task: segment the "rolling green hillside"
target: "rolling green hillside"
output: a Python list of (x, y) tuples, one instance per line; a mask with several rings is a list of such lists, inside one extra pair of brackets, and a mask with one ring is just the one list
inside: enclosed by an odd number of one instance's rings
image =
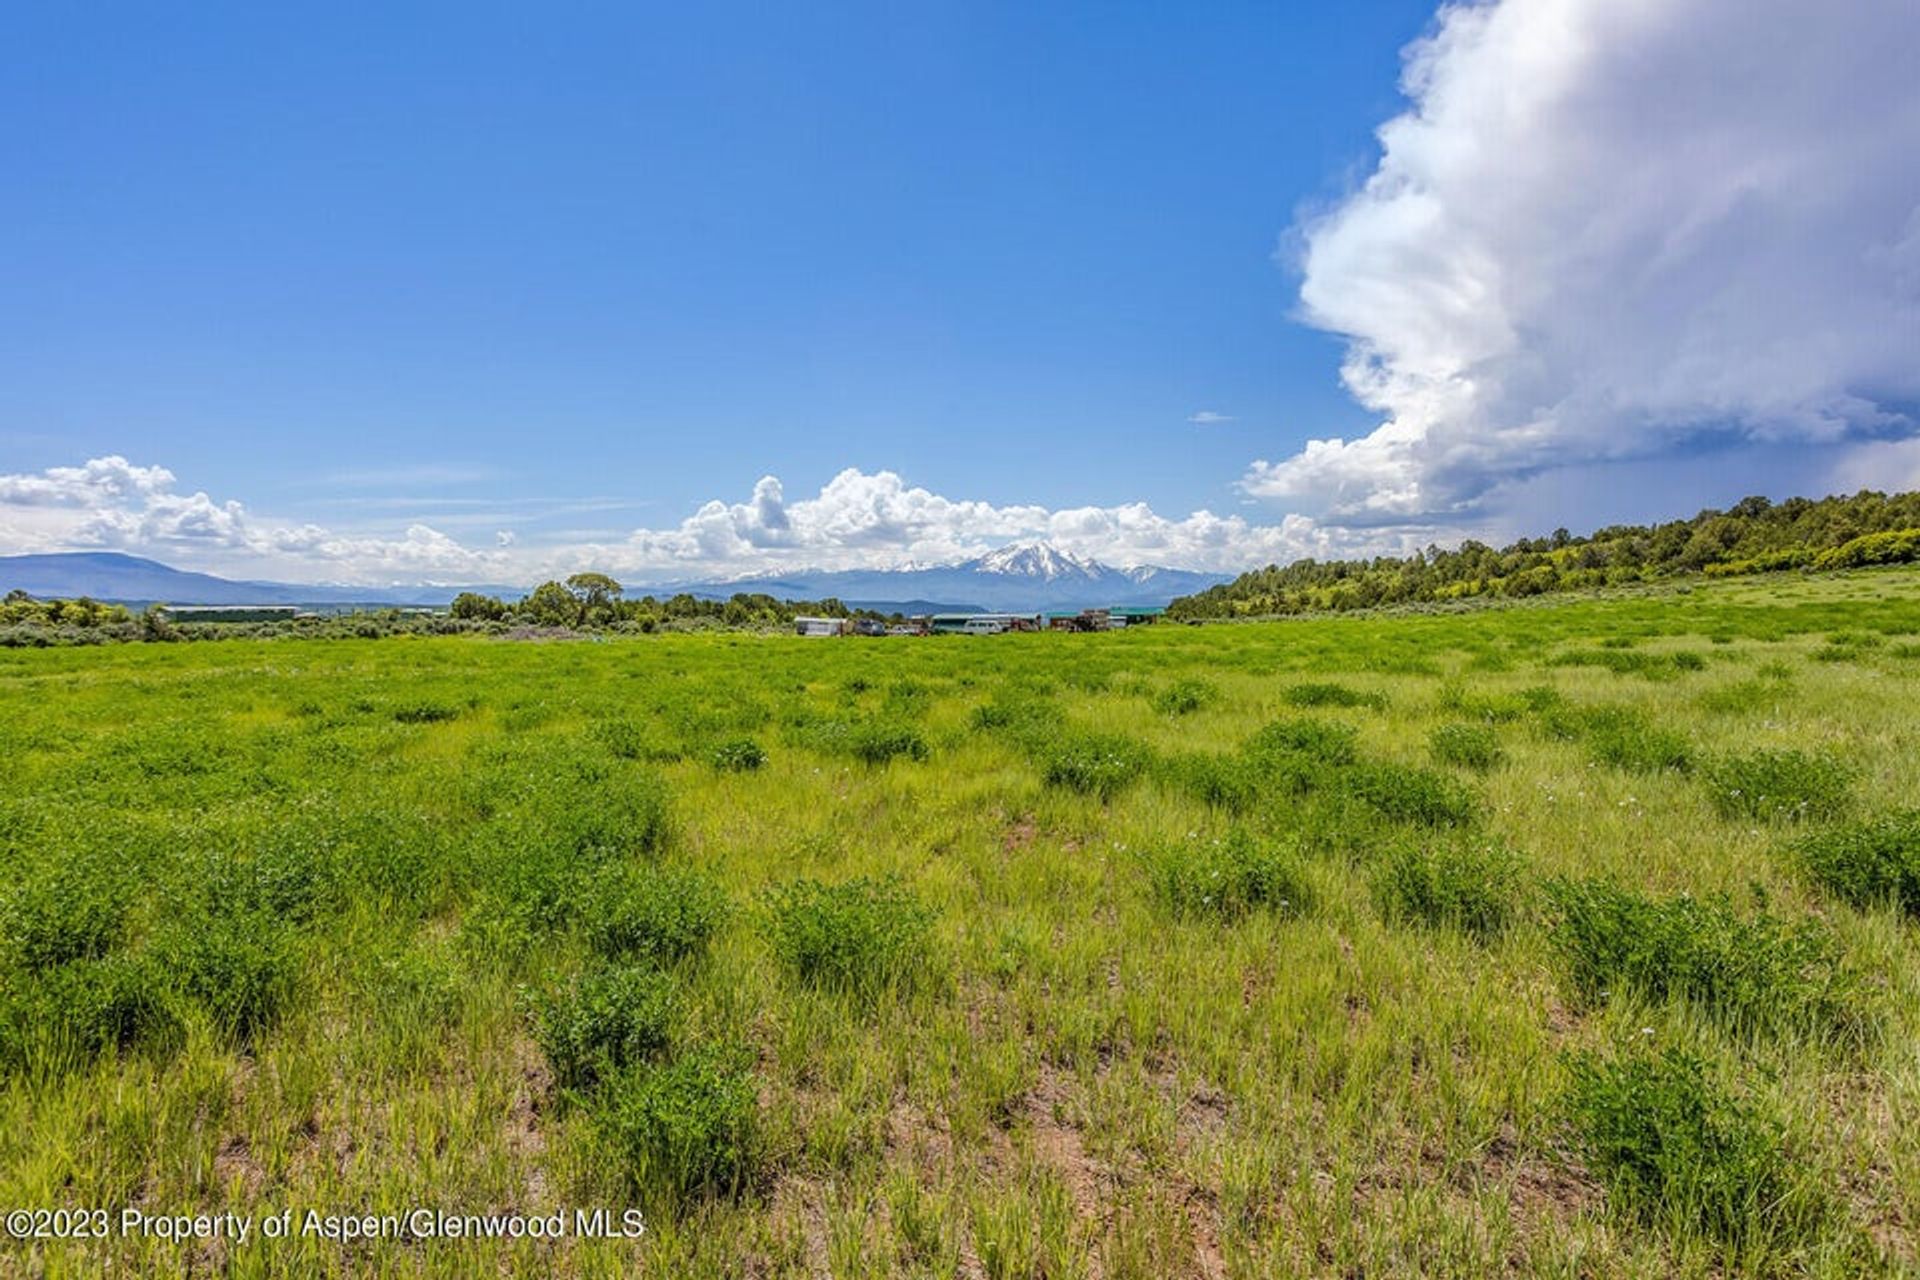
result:
[(1305, 560), (1248, 572), (1233, 581), (1172, 602), (1168, 615), (1184, 620), (1257, 617), (1479, 598), (1507, 598), (1693, 576), (1723, 577), (1797, 569), (1825, 570), (1920, 560), (1920, 494), (1887, 495), (1865, 490), (1852, 496), (1773, 503), (1762, 497), (1747, 498), (1726, 511), (1707, 509), (1692, 518), (1651, 526), (1612, 526), (1578, 538), (1561, 529), (1546, 538), (1524, 539), (1499, 550), (1472, 540), (1451, 551), (1431, 548), (1408, 557), (1324, 562)]

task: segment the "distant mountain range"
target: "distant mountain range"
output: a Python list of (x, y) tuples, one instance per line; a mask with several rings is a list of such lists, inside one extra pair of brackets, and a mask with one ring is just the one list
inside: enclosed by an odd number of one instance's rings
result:
[(752, 577), (728, 583), (699, 583), (673, 589), (725, 597), (739, 591), (762, 592), (785, 599), (836, 598), (852, 606), (871, 607), (905, 599), (951, 601), (990, 611), (1088, 608), (1110, 605), (1159, 605), (1228, 580), (1228, 576), (1146, 566), (1120, 570), (1038, 542), (1013, 545), (955, 565), (891, 570), (822, 571)]
[[(793, 601), (837, 598), (850, 606), (911, 613), (944, 611), (1074, 609), (1112, 605), (1159, 605), (1228, 580), (1226, 576), (1144, 566), (1120, 570), (1038, 542), (1014, 545), (959, 564), (891, 570), (803, 571), (730, 580), (628, 585), (627, 595), (687, 593), (720, 600), (739, 592), (758, 592)], [(176, 569), (150, 559), (106, 551), (0, 556), (0, 592), (19, 589), (40, 598), (86, 597), (129, 604), (284, 604), (338, 608), (350, 606), (440, 606), (467, 590), (514, 600), (529, 588), (504, 585), (434, 585), (365, 587), (236, 580)]]

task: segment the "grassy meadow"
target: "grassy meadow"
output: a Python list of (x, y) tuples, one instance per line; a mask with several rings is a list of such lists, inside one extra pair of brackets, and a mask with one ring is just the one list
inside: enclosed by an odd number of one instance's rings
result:
[(1106, 1277), (1865, 1274), (1920, 1268), (1920, 773), (1920, 570), (1728, 582), (1465, 611), (1062, 635), (815, 641), (741, 633), (531, 642), (477, 637), (157, 644), (0, 652), (0, 1206), (245, 1214), (642, 1210), (640, 1240), (0, 1241), (1, 1274)]

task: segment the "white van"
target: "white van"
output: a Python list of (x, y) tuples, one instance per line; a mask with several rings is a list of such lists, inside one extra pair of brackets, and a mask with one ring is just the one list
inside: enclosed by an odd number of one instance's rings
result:
[(1008, 630), (1008, 623), (1003, 618), (982, 616), (969, 619), (961, 629), (963, 634), (976, 635), (991, 635), (1003, 633)]

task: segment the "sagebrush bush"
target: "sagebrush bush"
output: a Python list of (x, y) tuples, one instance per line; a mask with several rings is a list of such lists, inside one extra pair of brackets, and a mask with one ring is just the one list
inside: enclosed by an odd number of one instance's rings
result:
[(776, 957), (794, 975), (807, 984), (873, 998), (887, 990), (911, 985), (925, 967), (931, 940), (932, 911), (898, 881), (860, 878), (831, 885), (805, 878), (767, 893), (763, 913), (764, 930)]
[(743, 772), (757, 770), (765, 764), (767, 758), (765, 750), (753, 738), (737, 738), (723, 742), (713, 747), (708, 754), (709, 762), (717, 769), (724, 772)]
[(1351, 793), (1391, 821), (1430, 826), (1457, 826), (1473, 822), (1479, 809), (1473, 794), (1455, 780), (1423, 769), (1383, 762), (1357, 765), (1346, 774), (1346, 784)]
[(1170, 716), (1182, 716), (1196, 712), (1218, 701), (1220, 696), (1218, 687), (1211, 682), (1200, 678), (1188, 677), (1176, 680), (1155, 694), (1151, 701), (1152, 708), (1159, 714)]
[(659, 971), (636, 967), (616, 967), (590, 971), (559, 987), (537, 992), (530, 998), (534, 1038), (547, 1059), (556, 1085), (567, 1090), (585, 1090), (629, 1067), (661, 1058), (671, 1046), (677, 1009), (676, 993), (671, 979)]
[(715, 882), (696, 870), (645, 864), (629, 864), (603, 870), (580, 883), (576, 906), (589, 944), (600, 954), (610, 957), (641, 958), (668, 965), (703, 952), (725, 918), (729, 907), (725, 891)]
[(1858, 982), (1844, 964), (1840, 944), (1828, 927), (1816, 919), (1787, 920), (1764, 909), (1743, 917), (1725, 897), (1652, 899), (1603, 880), (1556, 880), (1546, 890), (1553, 912), (1550, 937), (1573, 986), (1589, 1001), (1602, 1001), (1626, 987), (1653, 1001), (1683, 999), (1698, 1003), (1742, 1030), (1775, 1030), (1789, 1025), (1833, 1029), (1851, 1025), (1858, 1016), (1852, 1005)]
[(1144, 745), (1125, 735), (1067, 731), (1045, 740), (1039, 747), (1043, 780), (1049, 785), (1109, 799), (1141, 776), (1150, 762), (1150, 754)]
[(1723, 817), (1775, 821), (1819, 820), (1839, 816), (1851, 802), (1852, 771), (1831, 756), (1792, 749), (1776, 749), (1724, 756), (1709, 762), (1702, 774), (1714, 807)]
[(1697, 1233), (1732, 1246), (1783, 1245), (1812, 1232), (1823, 1211), (1818, 1195), (1789, 1152), (1780, 1120), (1760, 1103), (1732, 1094), (1719, 1083), (1702, 1058), (1672, 1046), (1661, 1053), (1640, 1052), (1609, 1059), (1585, 1053), (1572, 1058), (1564, 1103), (1573, 1147), (1606, 1188), (1611, 1205), (1625, 1216), (1684, 1236)]
[(1808, 834), (1790, 844), (1789, 856), (1806, 878), (1837, 898), (1863, 910), (1889, 904), (1908, 915), (1920, 917), (1920, 810), (1905, 810)]
[(680, 1056), (666, 1065), (633, 1067), (604, 1083), (593, 1103), (593, 1125), (619, 1164), (629, 1184), (642, 1193), (676, 1203), (701, 1196), (738, 1194), (752, 1180), (759, 1158), (757, 1086), (744, 1051), (705, 1047)]
[(1387, 704), (1386, 696), (1376, 693), (1362, 692), (1334, 682), (1303, 682), (1290, 685), (1281, 695), (1289, 704), (1301, 707), (1320, 707), (1329, 706), (1383, 710)]
[(1374, 875), (1373, 892), (1383, 914), (1390, 921), (1459, 929), (1485, 940), (1505, 930), (1518, 912), (1521, 896), (1521, 859), (1511, 850), (1497, 843), (1453, 841), (1399, 845), (1389, 850)]
[(1436, 762), (1465, 768), (1478, 772), (1488, 772), (1504, 763), (1507, 757), (1496, 733), (1489, 725), (1462, 721), (1440, 725), (1431, 731), (1428, 741), (1430, 753)]
[(1147, 852), (1144, 859), (1150, 882), (1159, 899), (1177, 915), (1233, 919), (1255, 909), (1267, 909), (1283, 915), (1301, 914), (1312, 909), (1315, 895), (1298, 856), (1291, 848), (1236, 830), (1223, 837), (1190, 839)]

